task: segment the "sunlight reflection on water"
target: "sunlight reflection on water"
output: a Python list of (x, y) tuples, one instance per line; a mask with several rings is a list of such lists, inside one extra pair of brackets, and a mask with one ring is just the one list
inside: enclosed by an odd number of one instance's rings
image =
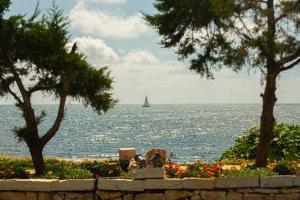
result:
[[(113, 157), (117, 155), (119, 147), (136, 147), (139, 153), (144, 154), (150, 147), (161, 147), (166, 148), (169, 153), (172, 149), (175, 154), (174, 159), (178, 161), (191, 161), (195, 159), (211, 160), (219, 158), (222, 152), (232, 145), (236, 137), (241, 135), (249, 127), (259, 122), (260, 109), (260, 105), (256, 104), (223, 104), (217, 105), (212, 104), (200, 105), (153, 105), (149, 108), (143, 108), (139, 105), (120, 105), (106, 114), (99, 116), (90, 109), (79, 105), (69, 105), (67, 110), (66, 117), (58, 133), (45, 148), (44, 153), (46, 155), (74, 158), (90, 157), (94, 158), (105, 157)], [(6, 106), (2, 105), (0, 108), (0, 154), (23, 155), (28, 155), (28, 148), (22, 143), (18, 143), (11, 132), (12, 128), (16, 125), (22, 125), (23, 121), (14, 106)], [(300, 124), (300, 104), (281, 104), (276, 107), (276, 115), (277, 121), (287, 123)], [(48, 114), (46, 119), (39, 129), (43, 133), (50, 127), (55, 117), (57, 105), (39, 105), (34, 107), (37, 113), (45, 109)]]

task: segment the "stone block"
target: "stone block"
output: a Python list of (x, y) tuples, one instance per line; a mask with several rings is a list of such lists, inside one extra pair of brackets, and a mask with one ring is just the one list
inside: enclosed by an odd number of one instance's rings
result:
[(134, 148), (120, 148), (119, 151), (119, 160), (123, 160), (130, 161), (136, 154), (136, 149)]
[(182, 188), (185, 189), (198, 190), (203, 189), (212, 190), (214, 187), (214, 179), (210, 178), (186, 178), (182, 179)]
[(37, 193), (35, 192), (26, 192), (26, 200), (37, 200), (38, 198), (37, 197)]
[(68, 192), (65, 194), (65, 199), (63, 200), (85, 200), (83, 197), (83, 193)]
[(6, 191), (10, 190), (11, 191), (29, 191), (50, 192), (51, 190), (51, 186), (52, 182), (58, 181), (56, 180), (38, 179), (29, 179), (31, 180), (25, 179), (10, 179), (8, 180), (0, 180), (0, 191), (6, 190)]
[(123, 200), (134, 200), (134, 198), (133, 194), (127, 194), (123, 196)]
[(50, 194), (52, 193), (44, 192), (39, 192), (38, 195), (38, 200), (52, 200), (53, 195)]
[(214, 179), (215, 183), (214, 187), (217, 188), (242, 188), (255, 187), (259, 187), (259, 176), (243, 176), (239, 177), (218, 177)]
[(226, 192), (224, 191), (201, 191), (201, 198), (205, 200), (225, 200), (226, 196), (225, 198)]
[(165, 195), (161, 193), (146, 193), (142, 194), (139, 194), (135, 195), (135, 200), (166, 200), (165, 197)]
[(299, 176), (294, 176), (293, 181), (293, 185), (297, 187), (300, 187), (300, 176), (298, 175)]
[(294, 176), (284, 176), (280, 175), (282, 176), (261, 176), (260, 179), (260, 186), (264, 188), (271, 188), (288, 187), (292, 187), (294, 183), (293, 184), (294, 180), (293, 181)]
[(158, 190), (167, 189), (182, 189), (182, 185), (183, 181), (181, 179), (177, 179), (173, 178), (175, 179), (147, 179), (143, 182), (145, 182), (145, 189), (160, 189)]
[(83, 193), (83, 200), (93, 200), (93, 193)]
[(233, 192), (228, 192), (226, 196), (226, 200), (242, 200), (243, 195), (241, 193)]
[(1, 192), (0, 190), (0, 200), (26, 200), (26, 196), (25, 192)]
[(54, 191), (92, 191), (94, 188), (94, 184), (95, 180), (93, 179), (71, 179), (69, 180), (61, 180), (53, 182), (51, 186), (51, 190)]
[(166, 190), (165, 193), (165, 199), (168, 200), (180, 200), (190, 198), (193, 194), (194, 193), (184, 190)]
[(276, 195), (276, 196), (275, 200), (299, 200), (300, 198), (300, 194), (298, 193), (293, 193), (291, 194), (282, 194)]
[(189, 199), (192, 200), (201, 200), (201, 197), (198, 195), (194, 195)]
[[(275, 198), (276, 197), (264, 194), (245, 194), (243, 200), (274, 200)], [(284, 200), (283, 198), (282, 200)]]
[(165, 177), (165, 173), (164, 169), (159, 167), (154, 168), (150, 168), (146, 167), (148, 168), (136, 169), (132, 169), (133, 179), (137, 180), (142, 179), (163, 179)]
[(199, 195), (201, 191), (199, 190), (195, 190), (192, 192), (196, 195)]
[(64, 200), (65, 198), (65, 193), (63, 192), (55, 192), (54, 194), (53, 192), (52, 199), (50, 200)]
[(248, 188), (245, 188), (241, 189), (235, 189), (235, 193), (236, 192), (244, 194), (250, 193), (254, 193), (253, 190), (253, 189)]
[(99, 179), (98, 184), (98, 190), (103, 190), (120, 191), (144, 191), (144, 181), (140, 180), (119, 179), (118, 179)]
[(99, 196), (101, 200), (110, 200), (118, 198), (122, 196), (122, 193), (120, 192), (102, 191), (97, 191), (97, 195)]
[(280, 189), (280, 193), (286, 194), (291, 193), (300, 193), (300, 187), (296, 188), (286, 188)]
[(277, 189), (263, 188), (254, 188), (253, 191), (253, 193), (268, 194), (275, 194), (279, 193), (279, 190)]

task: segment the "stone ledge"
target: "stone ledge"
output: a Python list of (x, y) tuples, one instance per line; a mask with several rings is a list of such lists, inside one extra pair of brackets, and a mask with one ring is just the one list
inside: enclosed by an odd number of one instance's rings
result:
[(182, 181), (181, 179), (177, 179), (173, 178), (175, 179), (147, 179), (143, 182), (145, 182), (145, 189), (178, 189), (183, 189)]
[(95, 179), (70, 179), (68, 180), (60, 180), (52, 183), (51, 188), (52, 191), (92, 191), (94, 188)]
[(295, 176), (293, 179), (293, 185), (297, 187), (298, 186), (300, 186), (300, 176)]
[(132, 171), (133, 179), (137, 180), (152, 179), (163, 179), (165, 176), (165, 172), (162, 167), (158, 167), (156, 168), (151, 168), (133, 169)]
[(215, 178), (215, 183), (214, 187), (217, 188), (250, 188), (259, 187), (259, 176), (242, 176), (240, 177), (225, 177)]
[(144, 191), (145, 186), (145, 182), (142, 180), (138, 180), (120, 179), (99, 179), (98, 184), (98, 190), (118, 191)]
[(296, 176), (286, 176), (280, 175), (282, 176), (261, 176), (260, 179), (260, 187), (267, 188), (271, 188), (288, 187), (293, 187), (294, 185), (295, 180)]
[[(256, 188), (291, 188), (300, 186), (300, 176), (270, 176), (262, 177), (255, 176), (251, 177), (235, 177), (213, 178), (194, 178), (172, 179), (148, 179), (142, 180), (120, 179), (99, 179), (97, 188), (98, 190), (111, 191), (124, 191), (141, 192), (145, 190), (202, 190), (225, 189), (252, 190)], [(72, 179), (68, 180), (46, 179), (10, 179), (6, 180), (0, 179), (0, 191), (34, 191), (44, 192), (59, 191), (92, 191), (94, 188), (94, 179)]]
[(182, 179), (182, 188), (185, 189), (194, 189), (196, 190), (201, 189), (205, 189), (210, 190), (214, 189), (214, 179), (212, 178), (186, 178)]
[(1, 180), (0, 178), (0, 191), (35, 191), (48, 192), (52, 191), (52, 189), (51, 185), (54, 183), (58, 182), (59, 180), (54, 179), (50, 180), (44, 179), (13, 179)]

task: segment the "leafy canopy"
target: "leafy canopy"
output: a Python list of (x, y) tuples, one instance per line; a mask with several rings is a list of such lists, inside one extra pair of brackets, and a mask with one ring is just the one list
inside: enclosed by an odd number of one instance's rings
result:
[(213, 78), (213, 71), (218, 70), (225, 65), (238, 72), (245, 65), (260, 69), (264, 73), (267, 66), (267, 58), (274, 60), (273, 67), (283, 71), (292, 68), (300, 62), (300, 45), (299, 38), (300, 19), (299, 15), (300, 7), (300, 0), (292, 0), (288, 1), (282, 0), (275, 1), (271, 0), (185, 0), (178, 1), (168, 0), (156, 0), (153, 6), (157, 9), (158, 13), (152, 15), (144, 14), (145, 19), (156, 29), (162, 37), (161, 42), (164, 47), (169, 48), (175, 48), (180, 59), (190, 59), (190, 69), (194, 70), (202, 76), (209, 78)]
[[(271, 144), (269, 158), (272, 160), (279, 160), (283, 159), (290, 160), (300, 160), (300, 126), (294, 125), (281, 124), (277, 124), (274, 128), (275, 137), (272, 139)], [(259, 126), (255, 126), (246, 131), (245, 135), (241, 137), (236, 140), (234, 146), (225, 151), (221, 157), (222, 159), (231, 158), (235, 158), (254, 159), (256, 156), (256, 151), (259, 135)]]

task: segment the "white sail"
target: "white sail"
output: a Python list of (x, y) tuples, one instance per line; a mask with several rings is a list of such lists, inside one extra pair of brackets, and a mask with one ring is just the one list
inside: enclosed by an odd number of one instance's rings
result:
[(143, 106), (144, 107), (150, 107), (150, 106), (147, 96), (146, 96)]

